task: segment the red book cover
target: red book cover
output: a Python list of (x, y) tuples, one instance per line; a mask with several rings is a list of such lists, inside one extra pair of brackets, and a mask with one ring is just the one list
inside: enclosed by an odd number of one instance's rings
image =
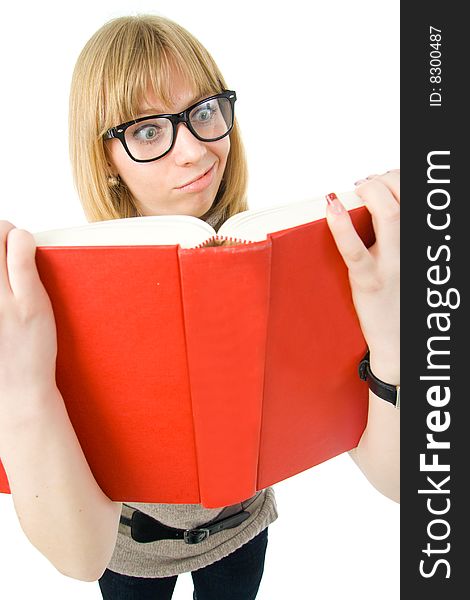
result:
[[(200, 503), (209, 508), (237, 503), (260, 490), (356, 446), (367, 422), (368, 386), (358, 378), (357, 368), (366, 348), (353, 305), (346, 270), (324, 218), (269, 234), (266, 240), (230, 246), (187, 248), (176, 245), (92, 246), (39, 246), (36, 251), (37, 268), (52, 303), (57, 326), (58, 344), (56, 379), (74, 429), (92, 471), (103, 492), (113, 501), (159, 503)], [(373, 231), (368, 210), (363, 206), (350, 212), (359, 233), (368, 247), (373, 241)], [(0, 462), (0, 492), (10, 493), (7, 477)]]

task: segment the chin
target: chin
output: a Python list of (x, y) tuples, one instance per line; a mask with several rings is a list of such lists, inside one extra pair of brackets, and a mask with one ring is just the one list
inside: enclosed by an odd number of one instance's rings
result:
[(210, 210), (213, 205), (215, 200), (215, 195), (214, 198), (211, 200), (207, 202), (201, 203), (199, 208), (197, 208), (193, 211), (192, 212), (196, 217), (201, 218)]

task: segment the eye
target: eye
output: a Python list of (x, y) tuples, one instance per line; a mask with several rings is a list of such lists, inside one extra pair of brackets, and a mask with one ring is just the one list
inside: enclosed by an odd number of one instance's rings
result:
[(196, 119), (200, 123), (207, 122), (214, 118), (217, 111), (217, 107), (215, 103), (208, 103), (205, 105), (198, 109), (192, 117), (192, 119)]
[(137, 128), (133, 133), (133, 138), (138, 141), (147, 142), (151, 142), (158, 138), (160, 134), (161, 128), (154, 124), (146, 124)]

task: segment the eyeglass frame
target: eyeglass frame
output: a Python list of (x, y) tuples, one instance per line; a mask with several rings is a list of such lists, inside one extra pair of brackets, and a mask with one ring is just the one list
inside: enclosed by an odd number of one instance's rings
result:
[[(179, 113), (171, 114), (165, 114), (149, 115), (120, 124), (107, 130), (103, 137), (105, 141), (114, 138), (119, 139), (130, 158), (134, 161), (140, 163), (148, 163), (162, 158), (171, 151), (175, 144), (177, 132), (177, 127), (179, 123), (185, 123), (189, 130), (198, 140), (206, 142), (217, 141), (227, 136), (233, 129), (235, 117), (234, 104), (237, 99), (236, 92), (232, 90), (224, 90), (222, 92), (200, 100)], [(163, 154), (155, 158), (149, 159), (137, 159), (133, 157), (127, 145), (125, 138), (125, 131), (130, 126), (149, 119), (155, 119), (158, 118), (166, 118), (172, 122), (172, 141), (168, 150)], [(227, 132), (216, 138), (209, 140), (203, 138), (198, 135), (192, 126), (189, 119), (189, 113), (200, 104), (217, 98), (226, 98), (230, 101), (232, 113), (232, 122)]]

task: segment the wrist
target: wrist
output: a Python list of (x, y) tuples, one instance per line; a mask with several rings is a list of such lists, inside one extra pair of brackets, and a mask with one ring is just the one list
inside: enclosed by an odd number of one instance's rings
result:
[[(388, 368), (381, 370), (377, 370), (371, 363), (369, 349), (359, 364), (359, 376), (362, 380), (367, 381), (370, 391), (381, 399), (391, 403), (395, 407), (399, 408), (400, 404), (400, 395), (399, 370)], [(392, 383), (394, 377), (394, 381), (398, 381), (398, 383)]]
[(380, 360), (375, 360), (371, 354), (370, 359), (370, 368), (374, 375), (380, 380), (395, 386), (400, 385), (400, 370), (399, 365), (393, 364), (389, 362)]
[(18, 390), (2, 390), (0, 396), (2, 399), (2, 405), (0, 408), (0, 426), (2, 430), (12, 431), (17, 427), (21, 427), (31, 422), (33, 423), (40, 419), (50, 408), (63, 400), (60, 392), (55, 383), (42, 386), (28, 387)]
[(390, 349), (370, 349), (369, 361), (371, 370), (377, 378), (392, 385), (400, 385), (400, 358), (399, 349), (394, 350)]

